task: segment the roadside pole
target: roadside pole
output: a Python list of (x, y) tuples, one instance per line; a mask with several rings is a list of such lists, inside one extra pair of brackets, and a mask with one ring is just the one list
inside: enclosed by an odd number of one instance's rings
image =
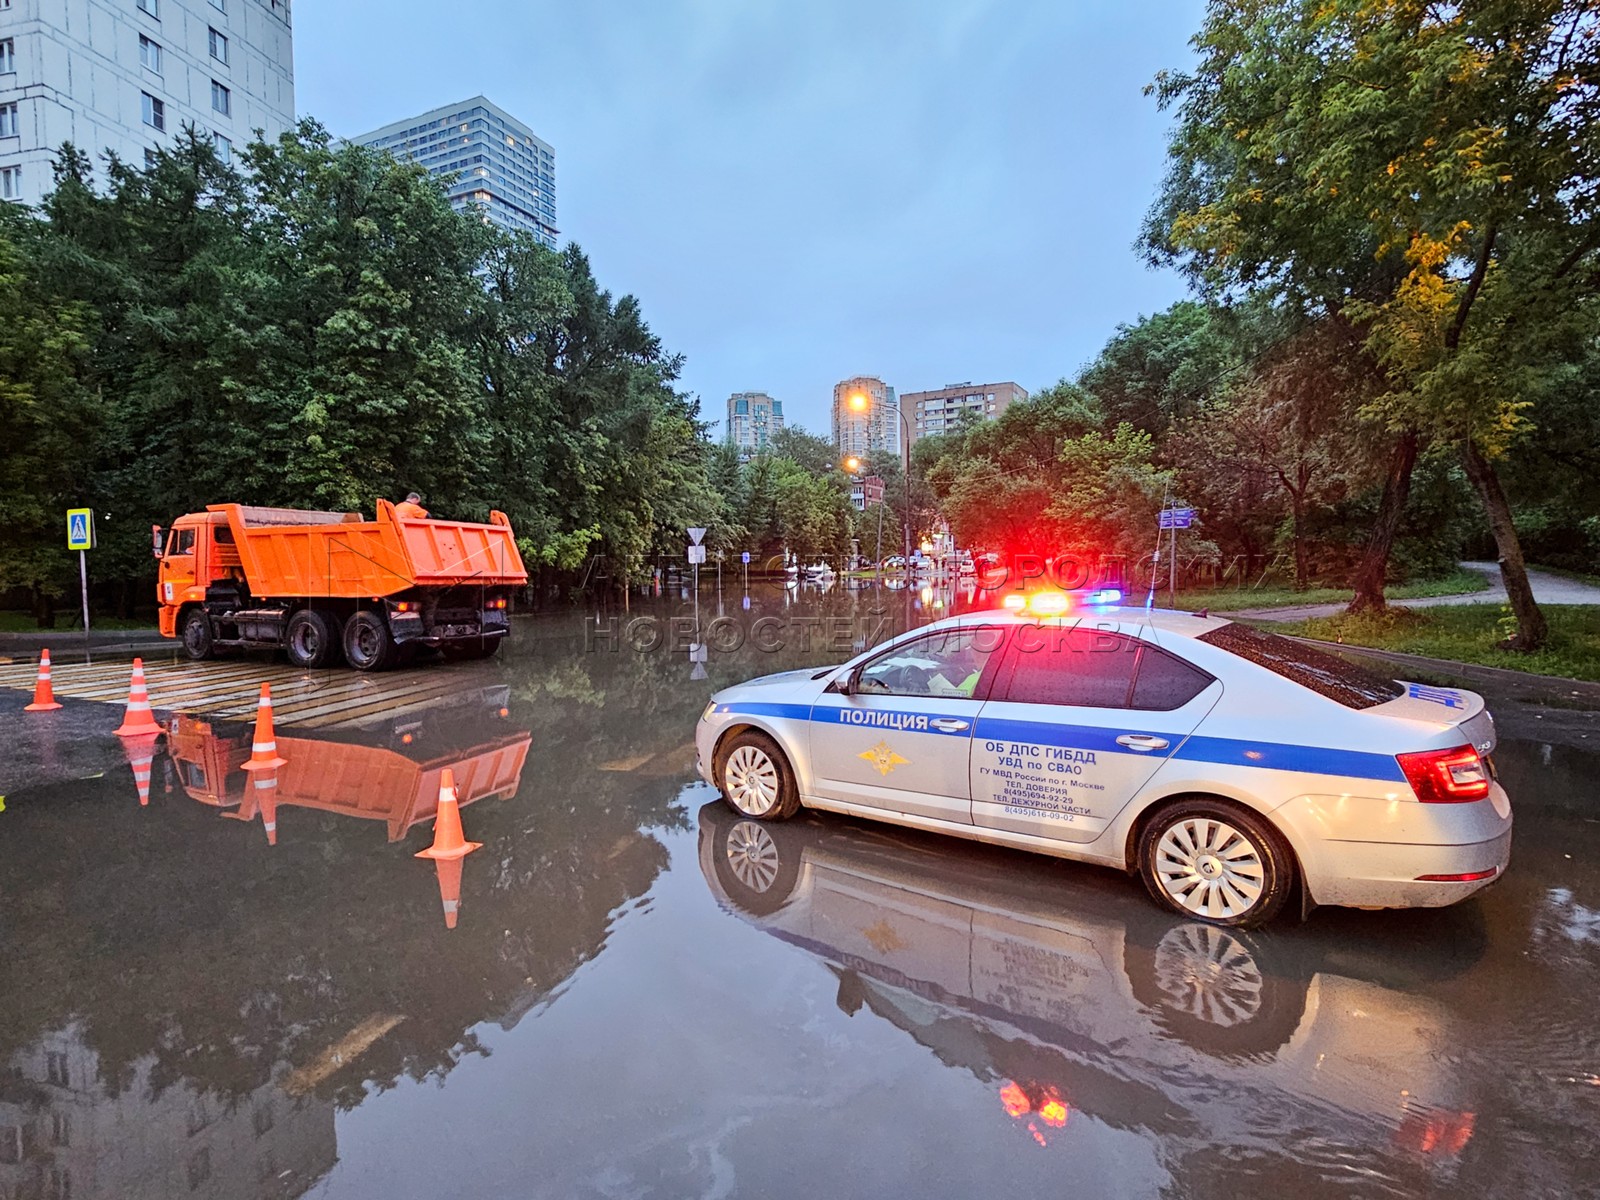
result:
[(78, 551), (80, 562), (80, 580), (83, 627), (85, 642), (85, 662), (91, 661), (90, 619), (87, 582), (87, 551), (95, 547), (93, 509), (85, 508), (67, 509), (67, 549)]
[(1158, 541), (1154, 560), (1150, 593), (1150, 604), (1158, 587), (1158, 570), (1160, 555), (1160, 543), (1159, 530), (1170, 530), (1169, 552), (1169, 604), (1175, 608), (1176, 602), (1177, 552), (1178, 529), (1190, 527), (1195, 517), (1195, 508), (1163, 507), (1159, 515)]

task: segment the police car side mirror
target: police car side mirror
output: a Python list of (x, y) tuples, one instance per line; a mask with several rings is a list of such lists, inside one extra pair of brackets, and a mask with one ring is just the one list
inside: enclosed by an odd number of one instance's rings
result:
[(842, 676), (834, 679), (828, 686), (827, 691), (848, 696), (852, 694), (855, 689), (855, 684), (859, 671), (859, 667)]

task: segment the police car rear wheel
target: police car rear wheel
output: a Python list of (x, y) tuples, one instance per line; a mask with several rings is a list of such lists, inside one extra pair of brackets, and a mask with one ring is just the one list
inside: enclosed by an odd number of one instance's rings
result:
[(1148, 888), (1158, 901), (1188, 917), (1222, 926), (1253, 927), (1269, 921), (1282, 908), (1291, 890), (1293, 863), (1280, 838), (1260, 819), (1233, 805), (1198, 798), (1178, 803), (1151, 820), (1141, 840), (1141, 871)]
[(752, 729), (736, 735), (720, 750), (716, 773), (721, 793), (737, 811), (746, 816), (762, 820), (782, 820), (793, 816), (799, 809), (798, 793), (787, 760), (772, 739)]

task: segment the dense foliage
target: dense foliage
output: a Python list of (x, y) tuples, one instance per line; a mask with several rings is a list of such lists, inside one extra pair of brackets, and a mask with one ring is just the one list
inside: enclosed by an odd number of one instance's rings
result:
[(529, 564), (570, 569), (602, 550), (624, 579), (639, 572), (648, 554), (681, 543), (681, 530), (721, 510), (707, 477), (707, 443), (695, 402), (673, 388), (681, 360), (663, 350), (631, 296), (616, 300), (599, 286), (576, 246), (559, 253), (455, 211), (423, 169), (332, 138), (309, 121), (275, 143), (252, 146), (240, 171), (219, 161), (208, 141), (188, 134), (143, 170), (112, 162), (106, 188), (93, 187), (90, 162), (69, 148), (63, 153), (56, 188), (37, 215), (0, 210), (0, 398), (7, 435), (0, 447), (0, 589), (28, 589), (41, 609), (69, 582), (74, 566), (62, 547), (62, 510), (92, 504), (100, 518), (96, 575), (137, 587), (150, 579), (149, 526), (218, 501), (365, 511), (415, 488), (434, 512), (482, 520), (495, 507), (510, 514)]

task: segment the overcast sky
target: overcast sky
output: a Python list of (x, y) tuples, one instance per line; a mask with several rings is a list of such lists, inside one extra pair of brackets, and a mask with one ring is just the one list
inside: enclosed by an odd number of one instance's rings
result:
[(877, 374), (903, 393), (961, 381), (1015, 380), (1032, 391), (1077, 372), (1119, 324), (1179, 299), (1180, 281), (1141, 264), (1131, 245), (1162, 173), (1166, 119), (1141, 91), (1159, 69), (1184, 66), (1203, 0), (1133, 4), (1087, 0), (642, 0), (566, 3), (533, 0), (301, 0), (294, 9), (297, 108), (346, 136), (482, 92), (555, 147), (558, 226), (589, 254), (602, 287), (639, 296), (647, 319), (668, 348), (686, 355), (683, 383), (719, 421), (730, 391), (764, 389), (785, 402), (787, 418), (826, 435), (832, 384), (850, 374)]

